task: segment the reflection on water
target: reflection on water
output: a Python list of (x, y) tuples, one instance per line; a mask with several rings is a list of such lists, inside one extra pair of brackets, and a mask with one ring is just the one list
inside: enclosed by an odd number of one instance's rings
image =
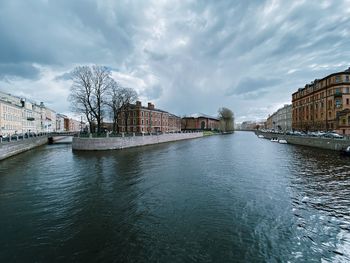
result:
[(350, 260), (350, 159), (341, 157), (335, 152), (289, 145), (282, 145), (258, 138), (252, 133), (237, 132), (233, 135), (219, 136), (119, 151), (93, 152), (72, 152), (69, 145), (57, 145), (45, 146), (0, 162), (0, 262), (28, 262), (69, 261), (92, 262), (108, 261), (155, 262), (224, 262), (231, 261), (254, 262), (321, 262), (345, 262)]

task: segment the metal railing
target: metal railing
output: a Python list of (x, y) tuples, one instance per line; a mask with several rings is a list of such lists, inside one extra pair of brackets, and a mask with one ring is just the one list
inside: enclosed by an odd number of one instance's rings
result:
[(142, 133), (138, 132), (132, 132), (112, 133), (79, 133), (75, 135), (75, 137), (86, 138), (104, 138), (121, 137), (119, 138), (127, 137), (146, 136), (158, 136), (166, 134), (175, 134), (194, 133), (198, 133), (203, 131), (174, 131), (172, 132), (146, 132)]
[(0, 135), (0, 144), (13, 142), (26, 140), (38, 137), (42, 137), (45, 136), (47, 137), (49, 133), (27, 133), (25, 134), (14, 134), (10, 136), (6, 136)]

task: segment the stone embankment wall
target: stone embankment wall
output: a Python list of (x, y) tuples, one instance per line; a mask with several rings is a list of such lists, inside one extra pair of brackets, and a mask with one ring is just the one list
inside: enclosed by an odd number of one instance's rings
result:
[(42, 137), (37, 137), (21, 140), (8, 142), (4, 142), (0, 144), (0, 161), (14, 155), (30, 150), (34, 148), (48, 143), (48, 138), (45, 136), (40, 136)]
[(120, 137), (98, 138), (85, 138), (75, 137), (73, 138), (72, 147), (73, 150), (108, 150), (121, 149), (142, 146), (162, 143), (182, 140), (203, 137), (203, 132), (197, 132), (195, 133), (176, 133), (172, 134), (152, 135), (142, 136)]
[(287, 135), (271, 133), (266, 133), (257, 131), (256, 134), (258, 135), (262, 135), (267, 139), (276, 138), (281, 139), (285, 139), (288, 143), (298, 145), (313, 147), (331, 150), (341, 151), (342, 150), (349, 146), (350, 146), (350, 140), (348, 139), (336, 139), (328, 138), (300, 136)]

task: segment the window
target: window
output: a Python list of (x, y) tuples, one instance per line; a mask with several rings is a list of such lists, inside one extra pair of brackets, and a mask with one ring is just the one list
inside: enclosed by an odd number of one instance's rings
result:
[(349, 75), (346, 75), (345, 77), (345, 81), (348, 82), (349, 82)]
[(340, 108), (341, 106), (341, 100), (336, 100), (335, 103), (336, 108)]
[(346, 99), (346, 104), (349, 105), (349, 98)]
[(144, 120), (142, 118), (142, 122), (141, 120), (142, 125), (144, 125)]
[(144, 116), (144, 112), (142, 110), (141, 114), (142, 118)]
[(335, 82), (337, 83), (341, 82), (341, 80), (340, 76), (335, 76)]

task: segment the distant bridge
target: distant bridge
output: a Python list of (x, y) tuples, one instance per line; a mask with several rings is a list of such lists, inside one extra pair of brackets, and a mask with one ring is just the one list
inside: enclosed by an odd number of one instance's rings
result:
[(48, 137), (66, 136), (74, 136), (79, 134), (81, 132), (77, 131), (74, 131), (76, 132), (52, 132), (48, 133)]
[(79, 132), (52, 132), (47, 134), (48, 138), (48, 144), (52, 144), (56, 143), (63, 144), (71, 144), (72, 142), (72, 137), (73, 137), (79, 134)]

